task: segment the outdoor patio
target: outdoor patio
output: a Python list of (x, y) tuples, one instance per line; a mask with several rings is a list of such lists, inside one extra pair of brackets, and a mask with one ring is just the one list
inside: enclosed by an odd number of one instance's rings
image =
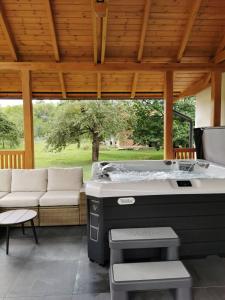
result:
[[(10, 253), (8, 257), (5, 254), (5, 244), (3, 239), (0, 240), (0, 299), (35, 300), (43, 299), (66, 300), (106, 300), (110, 299), (107, 267), (103, 267), (89, 261), (87, 255), (86, 230), (85, 226), (73, 226), (75, 227), (38, 228), (38, 233), (40, 244), (36, 246), (33, 242), (33, 237), (30, 229), (26, 229), (26, 235), (23, 237), (21, 229), (15, 229), (12, 233)], [(194, 284), (194, 300), (220, 300), (225, 299), (225, 259), (215, 256), (189, 260), (183, 260), (193, 278)], [(149, 299), (160, 300), (172, 300), (173, 298), (169, 292), (158, 291), (149, 293), (137, 293), (132, 295), (131, 300)]]

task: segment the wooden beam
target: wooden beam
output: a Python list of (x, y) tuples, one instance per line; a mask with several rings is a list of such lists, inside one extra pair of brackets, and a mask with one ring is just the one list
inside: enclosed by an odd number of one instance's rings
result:
[(0, 2), (0, 25), (2, 29), (4, 35), (8, 45), (10, 49), (11, 55), (14, 61), (19, 61), (18, 56), (15, 44), (11, 30), (5, 15), (2, 4)]
[(164, 104), (164, 159), (173, 159), (173, 72), (168, 70), (165, 74), (165, 83)]
[(142, 26), (140, 40), (139, 44), (139, 48), (137, 57), (137, 61), (140, 62), (142, 59), (143, 55), (144, 43), (146, 35), (147, 28), (149, 19), (149, 16), (151, 4), (151, 0), (146, 0), (145, 3), (144, 13)]
[(56, 33), (54, 19), (51, 4), (50, 0), (44, 0), (44, 1), (46, 8), (48, 22), (51, 36), (52, 44), (54, 51), (54, 56), (56, 61), (60, 61), (60, 56), (58, 44)]
[(225, 46), (225, 31), (224, 34), (217, 48), (216, 55), (224, 50)]
[(109, 1), (106, 1), (105, 15), (102, 20), (102, 31), (101, 48), (101, 63), (104, 63), (105, 59), (106, 42), (107, 36), (107, 32), (108, 16), (108, 4), (107, 2)]
[(62, 92), (62, 96), (65, 100), (67, 97), (65, 82), (64, 76), (62, 72), (59, 72), (59, 79), (61, 87)]
[(131, 98), (134, 99), (136, 94), (136, 90), (138, 81), (138, 73), (134, 73), (133, 82), (132, 83)]
[(94, 64), (90, 62), (0, 62), (0, 70), (14, 70), (16, 71), (27, 70), (45, 72), (60, 72), (67, 73), (65, 72), (79, 73), (108, 73), (136, 73), (134, 72), (143, 73), (159, 72), (174, 71), (180, 71), (205, 72), (218, 71), (225, 72), (225, 64), (205, 63), (140, 63), (130, 62), (114, 63)]
[(192, 0), (192, 7), (191, 9), (189, 18), (186, 26), (182, 40), (179, 48), (177, 56), (177, 60), (178, 62), (181, 61), (182, 58), (188, 42), (193, 26), (199, 10), (201, 3), (202, 0)]
[(210, 85), (211, 73), (207, 74), (202, 77), (197, 81), (193, 83), (187, 88), (179, 95), (178, 99), (183, 98), (187, 96), (193, 96), (200, 92), (201, 91), (206, 88)]
[(222, 51), (216, 54), (215, 58), (214, 59), (215, 64), (216, 63), (220, 63), (224, 61), (225, 61), (225, 50)]
[(101, 99), (101, 73), (97, 73), (97, 98), (100, 99)]
[(222, 80), (222, 76), (221, 72), (219, 72), (215, 71), (217, 72), (212, 72), (211, 88), (211, 92), (212, 108), (212, 126), (220, 126), (221, 124), (221, 96)]
[(22, 77), (22, 91), (23, 105), (24, 127), (24, 133), (25, 155), (25, 168), (34, 168), (34, 145), (33, 124), (33, 115), (32, 98), (31, 77), (31, 72), (27, 70), (23, 70), (21, 73)]
[(91, 4), (92, 18), (92, 29), (93, 45), (93, 52), (94, 64), (97, 64), (98, 62), (98, 39), (97, 24), (97, 20), (95, 12), (95, 0), (91, 0)]

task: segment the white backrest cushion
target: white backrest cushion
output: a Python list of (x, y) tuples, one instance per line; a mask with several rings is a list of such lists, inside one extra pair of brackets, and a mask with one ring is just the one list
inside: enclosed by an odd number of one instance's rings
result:
[(11, 190), (11, 183), (12, 171), (9, 169), (3, 169), (1, 170), (0, 171), (0, 191), (3, 192), (10, 192)]
[(12, 180), (11, 191), (14, 192), (20, 192), (24, 191), (25, 192), (45, 192), (47, 188), (47, 169), (31, 169), (27, 170), (23, 169), (21, 170), (17, 169), (14, 170), (12, 170)]
[(83, 171), (82, 167), (76, 167), (72, 168), (49, 168), (48, 171), (48, 186), (47, 190), (50, 191), (71, 191), (80, 190), (81, 187), (83, 182)]

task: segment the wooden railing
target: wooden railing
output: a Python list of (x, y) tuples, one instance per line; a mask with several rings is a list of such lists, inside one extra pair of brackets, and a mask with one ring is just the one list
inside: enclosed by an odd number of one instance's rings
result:
[(195, 159), (196, 157), (196, 149), (194, 148), (175, 148), (174, 151), (174, 159)]
[(0, 169), (21, 169), (25, 168), (25, 151), (21, 150), (10, 150), (8, 151), (0, 151)]

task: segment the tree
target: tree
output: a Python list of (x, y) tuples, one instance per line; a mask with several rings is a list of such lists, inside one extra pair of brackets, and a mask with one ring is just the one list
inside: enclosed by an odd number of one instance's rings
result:
[(142, 100), (138, 101), (133, 101), (133, 116), (132, 127), (133, 129), (132, 138), (136, 144), (146, 145), (151, 146), (149, 145), (154, 145), (158, 149), (162, 145), (163, 141), (163, 101), (157, 100)]
[[(163, 121), (164, 111), (163, 107), (164, 101), (162, 100), (142, 100), (133, 102), (133, 125), (133, 129), (132, 138), (135, 143), (145, 145), (154, 145), (158, 150), (163, 144)], [(186, 147), (188, 145), (189, 137), (189, 123), (181, 121), (181, 119), (174, 115), (173, 128), (173, 137), (174, 145)], [(184, 100), (180, 100), (174, 104), (174, 110), (182, 113), (192, 118), (194, 122), (195, 110), (195, 102), (193, 97), (189, 97)]]
[(19, 131), (18, 131), (16, 126), (13, 122), (9, 121), (7, 117), (2, 113), (0, 111), (0, 140), (2, 144), (2, 147), (5, 148), (5, 143), (8, 142), (10, 148), (17, 146), (19, 143)]
[(96, 101), (84, 101), (79, 103), (69, 102), (69, 101), (58, 106), (59, 109), (49, 133), (47, 140), (47, 146), (53, 150), (60, 151), (65, 148), (68, 144), (79, 143), (82, 136), (91, 138), (92, 142), (92, 161), (97, 161), (99, 157), (99, 148), (100, 142), (112, 135), (116, 136), (126, 125), (126, 119), (128, 116), (124, 104), (120, 104), (119, 102), (105, 101)]

